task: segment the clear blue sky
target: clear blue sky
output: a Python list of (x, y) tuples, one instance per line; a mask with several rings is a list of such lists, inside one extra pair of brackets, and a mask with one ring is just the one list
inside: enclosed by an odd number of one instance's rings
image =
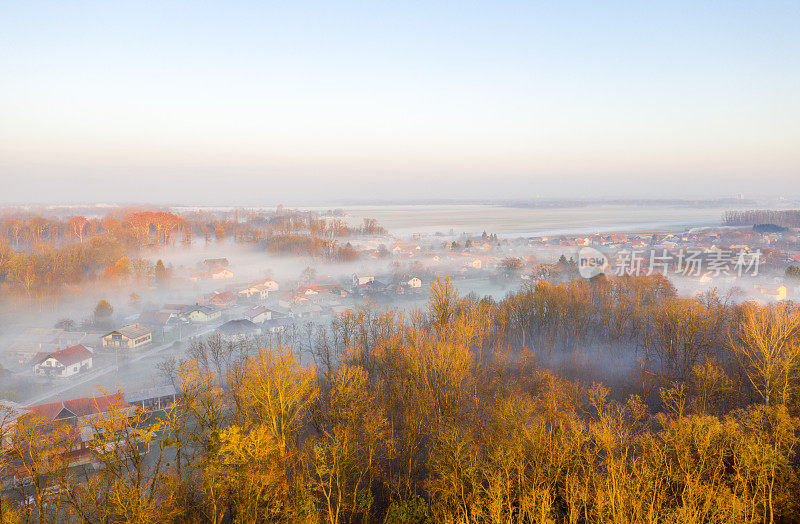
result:
[(653, 196), (800, 194), (800, 1), (661, 2), (304, 2), (38, 1), (0, 1), (0, 176), (4, 183), (0, 201), (71, 201), (240, 202), (334, 198), (425, 198), (642, 195)]

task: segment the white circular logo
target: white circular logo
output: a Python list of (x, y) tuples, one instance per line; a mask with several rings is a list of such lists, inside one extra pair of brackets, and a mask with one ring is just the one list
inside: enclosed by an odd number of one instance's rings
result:
[(609, 265), (607, 257), (599, 251), (590, 247), (582, 247), (578, 253), (578, 266), (579, 274), (584, 278), (590, 278), (605, 273)]

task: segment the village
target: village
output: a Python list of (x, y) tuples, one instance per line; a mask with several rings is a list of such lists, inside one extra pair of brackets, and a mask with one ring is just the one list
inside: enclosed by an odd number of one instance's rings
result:
[[(190, 299), (149, 308), (129, 306), (105, 321), (110, 328), (83, 330), (72, 321), (55, 326), (33, 326), (18, 334), (1, 354), (6, 373), (5, 385), (15, 382), (9, 374), (20, 378), (28, 376), (28, 397), (47, 399), (69, 390), (69, 383), (87, 380), (102, 370), (134, 367), (130, 374), (140, 375), (135, 362), (169, 353), (189, 340), (216, 334), (227, 340), (263, 336), (276, 343), (297, 344), (298, 333), (308, 324), (326, 326), (335, 319), (368, 303), (381, 307), (408, 309), (425, 303), (431, 283), (442, 277), (452, 280), (461, 293), (501, 298), (509, 291), (544, 280), (556, 282), (578, 277), (576, 265), (578, 251), (587, 246), (606, 254), (611, 262), (605, 272), (616, 275), (663, 273), (686, 295), (697, 295), (711, 289), (737, 294), (737, 299), (773, 302), (800, 297), (800, 283), (796, 269), (800, 261), (797, 230), (758, 232), (746, 227), (722, 227), (698, 231), (592, 235), (566, 235), (508, 238), (492, 234), (418, 235), (402, 239), (388, 234), (350, 240), (347, 245), (358, 253), (358, 266), (364, 270), (337, 276), (318, 274), (310, 265), (298, 275), (239, 281), (235, 259), (221, 257), (199, 261), (194, 269), (174, 276), (172, 284)], [(26, 402), (25, 391), (3, 391), (12, 400)]]

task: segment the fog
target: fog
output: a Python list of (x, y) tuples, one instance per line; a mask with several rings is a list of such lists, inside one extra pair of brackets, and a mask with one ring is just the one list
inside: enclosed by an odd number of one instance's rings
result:
[[(748, 201), (678, 203), (563, 203), (487, 205), (468, 204), (448, 205), (436, 204), (355, 206), (329, 211), (333, 206), (318, 206), (312, 211), (329, 222), (339, 220), (353, 231), (335, 241), (336, 249), (350, 249), (349, 256), (303, 255), (274, 251), (266, 239), (246, 240), (255, 231), (276, 231), (264, 218), (282, 216), (272, 207), (251, 208), (186, 206), (159, 209), (198, 221), (190, 241), (152, 242), (128, 251), (127, 257), (147, 270), (142, 276), (129, 275), (119, 280), (106, 276), (110, 266), (78, 285), (66, 285), (56, 294), (43, 287), (34, 295), (22, 293), (9, 272), (4, 285), (7, 295), (0, 303), (0, 360), (7, 370), (0, 380), (0, 393), (20, 402), (41, 401), (91, 394), (99, 388), (132, 392), (167, 381), (159, 363), (186, 359), (193, 346), (211, 336), (224, 322), (242, 320), (251, 308), (262, 306), (286, 319), (261, 325), (262, 334), (242, 333), (240, 338), (267, 344), (293, 344), (306, 364), (315, 364), (319, 341), (332, 334), (339, 314), (365, 307), (409, 313), (425, 309), (429, 286), (439, 278), (449, 278), (461, 296), (499, 300), (537, 282), (536, 269), (578, 260), (581, 245), (593, 245), (612, 258), (628, 245), (644, 251), (668, 238), (685, 248), (714, 249), (716, 245), (745, 244), (768, 252), (761, 274), (708, 278), (667, 275), (681, 297), (697, 297), (713, 292), (729, 303), (753, 300), (764, 303), (795, 297), (799, 286), (783, 277), (785, 263), (778, 253), (797, 244), (797, 233), (788, 230), (779, 237), (753, 236), (748, 229), (722, 224), (724, 210), (752, 203)], [(32, 328), (51, 328), (72, 320), (61, 340), (42, 345), (36, 350), (55, 351), (70, 341), (68, 332), (86, 333), (81, 341), (95, 351), (96, 368), (72, 378), (31, 378), (30, 363), (11, 354)], [(587, 343), (565, 352), (534, 346), (529, 348), (542, 366), (576, 378), (628, 381), (639, 365), (635, 348), (621, 352), (615, 345)], [(138, 321), (139, 317), (172, 310), (172, 325), (156, 329), (148, 349), (126, 355), (102, 349), (101, 335)], [(4, 217), (39, 215), (64, 222), (78, 213), (102, 221), (105, 216), (123, 217), (132, 207), (77, 205), (4, 209)], [(180, 307), (209, 304), (229, 291), (239, 297), (235, 304), (222, 306), (222, 317), (204, 325), (177, 320)], [(265, 279), (274, 280), (280, 288), (259, 299), (244, 298), (237, 292)], [(211, 279), (206, 261), (225, 260), (225, 279)], [(368, 234), (357, 232), (363, 220), (375, 218), (387, 230)], [(231, 229), (227, 234), (199, 234), (202, 220)], [(113, 309), (111, 316), (99, 322), (94, 311), (100, 301), (107, 301)], [(375, 278), (376, 284), (353, 286), (353, 274)], [(152, 271), (158, 262), (163, 263), (166, 276), (154, 278)], [(520, 260), (519, 269), (502, 269), (507, 260)], [(306, 211), (288, 211), (288, 215), (306, 221)], [(412, 287), (402, 279), (420, 277), (419, 287)], [(614, 240), (612, 233), (627, 239), (624, 245)], [(300, 286), (323, 286), (320, 291)], [(772, 205), (778, 209), (786, 207), (786, 202)]]

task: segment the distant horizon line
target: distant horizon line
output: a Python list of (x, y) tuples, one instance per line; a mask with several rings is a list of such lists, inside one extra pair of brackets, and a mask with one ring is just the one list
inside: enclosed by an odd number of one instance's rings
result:
[(416, 198), (378, 199), (356, 198), (306, 199), (287, 198), (282, 200), (274, 199), (265, 199), (259, 202), (251, 200), (228, 200), (217, 202), (154, 202), (132, 201), (74, 201), (0, 202), (0, 208), (32, 208), (107, 207), (111, 208), (130, 207), (156, 207), (169, 208), (202, 207), (208, 208), (217, 207), (243, 208), (284, 206), (289, 208), (304, 207), (382, 206), (476, 205), (525, 208), (532, 207), (584, 207), (594, 205), (628, 205), (633, 206), (656, 205), (701, 205), (706, 206), (725, 205), (746, 206), (773, 204), (800, 204), (800, 199), (780, 196), (766, 196), (745, 198), (741, 196), (725, 196), (702, 198), (666, 198), (609, 196), (592, 198), (582, 197), (485, 198)]

